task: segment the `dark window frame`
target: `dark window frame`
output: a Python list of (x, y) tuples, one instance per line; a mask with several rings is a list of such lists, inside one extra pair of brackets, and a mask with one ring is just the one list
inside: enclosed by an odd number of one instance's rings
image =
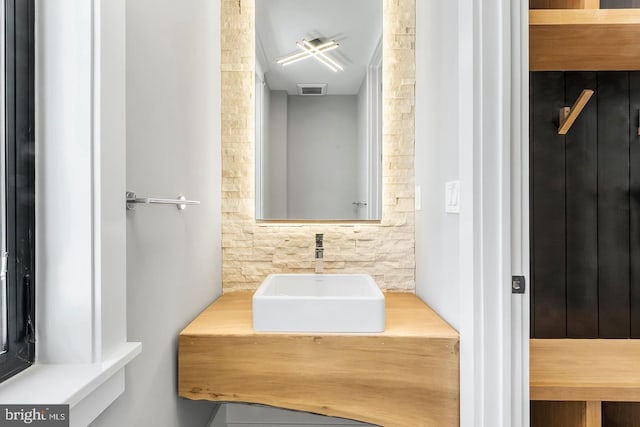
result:
[(6, 93), (5, 97), (6, 117), (6, 190), (8, 267), (7, 271), (8, 335), (7, 351), (0, 356), (0, 382), (33, 365), (35, 354), (35, 171), (35, 94), (34, 0), (5, 0), (5, 41)]

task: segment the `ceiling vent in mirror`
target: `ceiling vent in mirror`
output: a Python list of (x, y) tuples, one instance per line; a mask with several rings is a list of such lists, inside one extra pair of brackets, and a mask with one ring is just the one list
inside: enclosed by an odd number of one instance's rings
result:
[(325, 82), (320, 84), (297, 84), (298, 91), (298, 95), (305, 96), (315, 96), (326, 95), (327, 91), (327, 85)]

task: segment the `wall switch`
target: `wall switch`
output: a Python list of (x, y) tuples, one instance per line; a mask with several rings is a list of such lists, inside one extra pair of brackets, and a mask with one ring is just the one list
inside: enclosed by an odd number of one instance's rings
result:
[(415, 209), (416, 211), (420, 211), (421, 209), (421, 187), (420, 185), (416, 185), (415, 188), (414, 201), (415, 199)]
[(456, 213), (456, 214), (460, 212), (460, 203), (459, 199), (460, 191), (460, 183), (457, 179), (456, 181), (450, 181), (445, 183), (445, 212), (450, 213)]

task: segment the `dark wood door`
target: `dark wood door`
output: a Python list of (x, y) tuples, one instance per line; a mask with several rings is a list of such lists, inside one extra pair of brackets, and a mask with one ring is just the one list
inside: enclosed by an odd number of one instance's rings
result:
[[(538, 338), (619, 338), (640, 337), (640, 138), (638, 134), (640, 110), (640, 72), (537, 72), (531, 74), (530, 98), (531, 224), (531, 263), (532, 267), (531, 322), (531, 336)], [(560, 108), (572, 104), (583, 89), (592, 89), (596, 92), (566, 136), (557, 134)]]

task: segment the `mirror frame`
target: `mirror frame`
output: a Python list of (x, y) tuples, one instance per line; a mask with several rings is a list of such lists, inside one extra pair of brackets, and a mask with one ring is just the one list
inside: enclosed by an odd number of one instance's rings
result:
[(221, 0), (221, 39), (222, 213), (223, 291), (254, 290), (269, 273), (297, 273), (314, 271), (313, 249), (315, 233), (323, 233), (325, 237), (324, 273), (369, 273), (383, 290), (410, 291), (415, 290), (415, 180), (414, 176), (415, 36), (415, 0), (383, 0), (383, 188), (382, 219), (378, 221), (255, 221), (255, 136), (254, 132), (255, 48), (255, 0)]

